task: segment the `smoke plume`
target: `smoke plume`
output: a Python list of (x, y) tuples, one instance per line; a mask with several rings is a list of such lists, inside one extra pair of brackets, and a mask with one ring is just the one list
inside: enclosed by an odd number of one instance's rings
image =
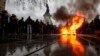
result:
[(54, 15), (56, 19), (57, 17), (57, 20), (63, 20), (64, 21), (71, 17), (71, 15), (69, 15), (67, 9), (63, 6), (57, 10), (55, 14)]
[[(86, 20), (88, 21), (92, 20), (95, 16), (96, 14), (97, 16), (97, 7), (100, 1), (100, 0), (76, 0), (74, 1), (76, 2), (72, 2), (75, 0), (71, 0), (72, 1), (68, 4), (66, 5), (69, 7), (64, 6), (66, 7), (60, 7), (54, 14), (54, 18), (55, 16), (56, 20), (65, 20), (69, 18), (72, 12), (72, 15), (75, 14), (76, 11), (82, 11), (85, 16)], [(66, 9), (65, 10), (65, 8), (66, 8)]]

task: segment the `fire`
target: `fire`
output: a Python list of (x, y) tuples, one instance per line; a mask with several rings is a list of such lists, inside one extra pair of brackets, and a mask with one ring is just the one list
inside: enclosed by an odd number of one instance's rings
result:
[(66, 45), (67, 43), (67, 47), (69, 44), (71, 46), (73, 51), (75, 54), (75, 56), (83, 56), (84, 52), (84, 47), (77, 39), (76, 34), (76, 30), (81, 27), (84, 21), (84, 14), (83, 16), (82, 12), (77, 12), (75, 16), (73, 16), (71, 21), (71, 25), (63, 26), (60, 28), (60, 32), (61, 36), (60, 40), (62, 44), (62, 45)]

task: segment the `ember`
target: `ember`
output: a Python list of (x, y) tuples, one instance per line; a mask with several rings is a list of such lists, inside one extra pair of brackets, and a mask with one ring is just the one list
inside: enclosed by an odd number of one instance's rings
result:
[(75, 55), (76, 56), (84, 56), (84, 47), (77, 39), (76, 34), (76, 30), (81, 27), (84, 21), (84, 14), (83, 16), (82, 12), (78, 11), (75, 16), (73, 16), (71, 21), (70, 24), (72, 25), (62, 26), (60, 29), (60, 35), (61, 33), (60, 41), (62, 45), (67, 46), (71, 46), (73, 51)]

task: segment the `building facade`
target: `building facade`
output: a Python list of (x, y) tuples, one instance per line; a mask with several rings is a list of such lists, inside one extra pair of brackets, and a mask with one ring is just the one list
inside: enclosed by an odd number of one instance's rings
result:
[(44, 20), (46, 24), (52, 24), (50, 12), (48, 4), (46, 2), (46, 11), (44, 15), (42, 16), (44, 16)]

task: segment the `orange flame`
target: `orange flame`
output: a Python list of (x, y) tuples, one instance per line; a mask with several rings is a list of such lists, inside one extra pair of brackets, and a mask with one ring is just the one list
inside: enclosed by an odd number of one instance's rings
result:
[(77, 40), (76, 34), (76, 30), (81, 27), (84, 21), (84, 14), (83, 16), (82, 12), (77, 12), (75, 16), (73, 17), (71, 21), (71, 25), (69, 26), (62, 26), (60, 30), (61, 36), (60, 40), (63, 45), (69, 44), (70, 46), (71, 44), (72, 49), (75, 54), (75, 56), (83, 56), (84, 52), (84, 48), (82, 44)]

